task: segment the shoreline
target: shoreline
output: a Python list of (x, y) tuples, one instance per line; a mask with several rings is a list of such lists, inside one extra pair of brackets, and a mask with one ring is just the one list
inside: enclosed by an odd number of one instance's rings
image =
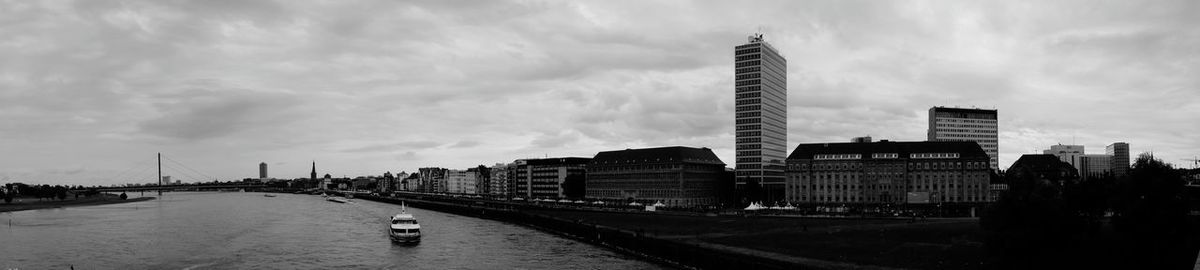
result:
[(0, 201), (0, 213), (45, 209), (73, 207), (102, 205), (146, 201), (155, 199), (155, 197), (141, 197), (122, 200), (113, 196), (109, 196), (101, 195), (105, 197), (97, 198), (84, 198), (60, 201), (37, 201), (22, 203), (5, 204)]

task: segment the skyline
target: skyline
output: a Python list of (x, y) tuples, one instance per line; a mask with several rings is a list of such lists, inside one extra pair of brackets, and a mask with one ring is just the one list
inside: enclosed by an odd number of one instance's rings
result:
[(1150, 151), (1167, 162), (1190, 168), (1183, 159), (1200, 155), (1196, 139), (1200, 97), (1200, 21), (1191, 14), (1199, 4), (1187, 1), (1155, 3), (985, 3), (765, 2), (752, 6), (739, 3), (477, 2), (343, 2), (322, 4), (306, 2), (36, 2), (0, 4), (0, 33), (13, 38), (0, 44), (0, 148), (9, 154), (0, 158), (0, 182), (83, 185), (122, 184), (129, 180), (106, 179), (161, 152), (205, 174), (227, 180), (255, 177), (258, 162), (266, 162), (276, 178), (305, 178), (314, 159), (320, 174), (355, 176), (415, 170), (420, 167), (464, 168), (526, 158), (577, 156), (590, 157), (601, 151), (664, 146), (709, 147), (731, 168), (734, 163), (733, 49), (757, 30), (788, 60), (788, 155), (801, 143), (844, 142), (861, 135), (896, 141), (924, 141), (928, 110), (931, 106), (975, 107), (999, 110), (1000, 168), (1006, 168), (1022, 154), (1038, 153), (1057, 143), (1086, 145), (1089, 154), (1100, 154), (1111, 142), (1129, 142), (1131, 156)]

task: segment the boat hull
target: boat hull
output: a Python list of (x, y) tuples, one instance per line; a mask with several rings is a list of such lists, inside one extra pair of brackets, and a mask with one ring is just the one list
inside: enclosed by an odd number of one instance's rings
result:
[(399, 235), (393, 234), (389, 236), (391, 237), (390, 238), (393, 242), (402, 243), (415, 243), (420, 242), (420, 237), (419, 235), (413, 236)]

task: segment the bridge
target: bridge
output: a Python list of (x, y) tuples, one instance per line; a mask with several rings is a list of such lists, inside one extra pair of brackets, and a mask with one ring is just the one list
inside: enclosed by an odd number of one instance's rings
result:
[[(159, 191), (227, 191), (266, 188), (265, 183), (243, 182), (220, 182), (210, 176), (158, 152), (154, 158), (145, 160), (111, 177), (112, 180), (130, 183), (147, 183), (132, 185), (89, 188), (85, 189), (102, 192)], [(172, 180), (183, 180), (191, 183), (172, 183)], [(164, 172), (170, 175), (164, 178)]]
[(199, 184), (165, 185), (147, 185), (137, 186), (115, 187), (109, 187), (97, 188), (94, 190), (101, 192), (120, 192), (143, 191), (225, 191), (263, 188), (267, 186), (262, 183), (202, 183)]

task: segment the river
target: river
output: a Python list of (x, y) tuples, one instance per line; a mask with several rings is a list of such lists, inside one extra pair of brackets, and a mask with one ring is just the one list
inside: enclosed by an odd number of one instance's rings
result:
[(329, 202), (318, 196), (283, 194), (267, 198), (261, 193), (223, 192), (166, 193), (161, 199), (132, 203), (0, 213), (0, 222), (6, 222), (0, 234), (0, 269), (203, 269), (659, 269), (664, 267), (631, 256), (513, 224), (412, 208), (407, 209), (421, 222), (423, 234), (421, 243), (414, 245), (394, 244), (388, 240), (385, 229), (388, 217), (399, 212), (401, 206), (361, 200), (346, 204)]

